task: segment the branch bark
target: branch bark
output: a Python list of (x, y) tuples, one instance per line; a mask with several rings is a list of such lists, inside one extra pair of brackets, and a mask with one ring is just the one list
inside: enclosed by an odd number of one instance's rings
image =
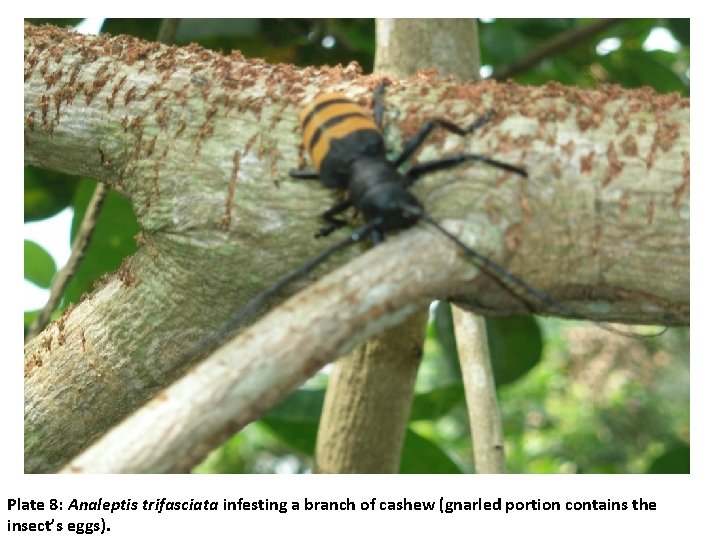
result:
[[(334, 240), (311, 242), (320, 209), (331, 205), (334, 195), (316, 184), (287, 180), (286, 170), (301, 165), (296, 122), (299, 105), (320, 91), (338, 90), (367, 103), (376, 78), (359, 76), (355, 67), (299, 69), (213, 53), (197, 47), (174, 48), (126, 37), (85, 36), (54, 28), (25, 26), (25, 161), (34, 165), (96, 178), (130, 197), (142, 228), (139, 251), (80, 304), (68, 310), (25, 347), (25, 461), (27, 472), (52, 472), (188, 369), (192, 362), (182, 355), (193, 343), (213, 333), (254, 294)], [(455, 230), (468, 242), (532, 283), (595, 318), (652, 323), (688, 324), (689, 314), (689, 102), (674, 96), (659, 96), (647, 90), (584, 91), (552, 85), (532, 89), (491, 83), (462, 84), (423, 75), (390, 88), (386, 99), (391, 122), (388, 139), (391, 147), (429, 116), (445, 116), (461, 124), (491, 106), (498, 121), (470, 140), (444, 135), (427, 144), (421, 159), (460, 149), (493, 154), (498, 159), (525, 164), (531, 176), (526, 181), (477, 166), (425, 179), (415, 189), (430, 213)], [(432, 288), (432, 297), (452, 298), (490, 314), (524, 312), (525, 305), (488, 281), (448, 246), (439, 257), (417, 262), (409, 260), (404, 238), (433, 234), (418, 228), (403, 234), (379, 251), (397, 266), (387, 269), (376, 256), (354, 260), (352, 279), (380, 289), (401, 274), (428, 278), (432, 286), (418, 287), (416, 300)], [(376, 294), (367, 296), (372, 317), (358, 320), (352, 342), (382, 329), (414, 299), (400, 306)], [(255, 394), (242, 394), (236, 403), (257, 414), (282, 394), (280, 386), (265, 391), (261, 407)], [(302, 311), (271, 331), (287, 338), (299, 327), (311, 334), (324, 325), (304, 326)], [(342, 320), (353, 315), (338, 304), (318, 317)], [(338, 352), (318, 349), (307, 353), (319, 365)], [(294, 352), (272, 366), (281, 371), (295, 369)], [(336, 267), (360, 253), (359, 245), (326, 265)], [(280, 296), (308, 285), (306, 279)], [(447, 276), (441, 288), (433, 273)], [(396, 248), (403, 257), (389, 257)]]
[(485, 322), (483, 318), (455, 306), (451, 307), (459, 358), (461, 365), (471, 431), (475, 473), (505, 473), (505, 464), (503, 426), (496, 393)]
[(376, 23), (376, 49), (374, 67), (375, 73), (391, 75), (400, 78), (409, 78), (421, 70), (435, 69), (442, 75), (452, 76), (464, 81), (476, 80), (479, 76), (479, 47), (477, 21), (473, 19), (403, 19), (377, 18)]
[[(98, 217), (103, 207), (108, 188), (106, 184), (98, 183), (88, 204), (86, 212), (73, 243), (70, 256), (66, 264), (57, 274), (52, 284), (49, 298), (41, 312), (29, 327), (26, 337), (26, 342), (35, 337), (46, 325), (52, 313), (61, 300), (67, 286), (85, 255), (86, 250), (94, 232)], [(171, 44), (181, 19), (163, 19), (158, 33), (157, 42)]]
[(412, 405), (415, 379), (420, 362), (427, 323), (427, 305), (423, 303), (415, 313), (397, 325), (368, 340), (334, 364), (328, 385), (319, 428), (315, 460), (315, 473), (397, 473), (400, 466), (403, 444)]

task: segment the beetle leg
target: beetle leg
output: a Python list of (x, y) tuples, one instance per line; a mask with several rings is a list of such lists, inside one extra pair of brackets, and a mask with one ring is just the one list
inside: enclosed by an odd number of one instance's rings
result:
[(412, 185), (417, 179), (426, 174), (437, 171), (453, 168), (471, 161), (482, 162), (494, 167), (509, 171), (527, 178), (527, 173), (524, 168), (519, 167), (495, 160), (486, 156), (475, 154), (466, 154), (462, 153), (442, 157), (438, 159), (417, 164), (407, 171), (404, 177), (404, 183), (406, 187)]
[(311, 169), (304, 169), (300, 170), (298, 169), (294, 169), (289, 172), (290, 176), (297, 179), (319, 179), (319, 173)]
[(345, 220), (334, 217), (339, 213), (343, 212), (352, 206), (351, 200), (346, 199), (346, 200), (340, 202), (324, 212), (322, 215), (323, 219), (329, 223), (315, 233), (315, 238), (327, 236), (336, 230), (350, 224)]
[(377, 245), (384, 241), (385, 237), (383, 230), (379, 228), (373, 228), (370, 233), (370, 239), (373, 246)]
[(405, 144), (402, 153), (392, 162), (395, 167), (402, 165), (419, 148), (434, 129), (439, 127), (459, 135), (464, 136), (468, 134), (488, 122), (495, 112), (490, 110), (478, 118), (465, 129), (453, 123), (443, 119), (437, 118), (431, 119), (425, 122), (417, 133), (410, 138)]

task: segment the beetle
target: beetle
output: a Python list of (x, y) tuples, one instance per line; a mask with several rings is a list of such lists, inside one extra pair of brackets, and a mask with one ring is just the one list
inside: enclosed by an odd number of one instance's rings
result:
[[(321, 94), (301, 109), (300, 118), (303, 146), (310, 156), (314, 169), (291, 170), (289, 174), (295, 179), (318, 180), (326, 187), (345, 191), (346, 197), (321, 214), (325, 224), (314, 236), (323, 237), (351, 224), (340, 214), (352, 208), (360, 212), (365, 222), (353, 230), (349, 236), (327, 248), (295, 270), (283, 276), (241, 308), (210, 342), (222, 342), (245, 320), (256, 315), (270, 298), (290, 283), (306, 275), (336, 252), (369, 237), (374, 246), (383, 241), (387, 233), (411, 227), (420, 221), (434, 228), (454, 244), (482, 270), (524, 303), (532, 311), (536, 310), (530, 299), (552, 308), (559, 313), (572, 318), (587, 319), (587, 316), (534, 287), (485, 255), (473, 249), (456, 237), (425, 212), (422, 205), (409, 189), (419, 179), (425, 175), (471, 162), (478, 162), (525, 177), (529, 175), (524, 168), (496, 160), (482, 154), (458, 153), (415, 164), (403, 173), (398, 170), (421, 146), (433, 131), (440, 128), (465, 137), (489, 122), (495, 113), (491, 110), (480, 116), (465, 128), (442, 118), (432, 118), (424, 122), (418, 132), (409, 138), (397, 158), (389, 159), (382, 131), (384, 110), (383, 95), (387, 82), (384, 78), (373, 91), (374, 104), (372, 116), (361, 106), (340, 93)], [(665, 332), (647, 335), (620, 330), (602, 322), (592, 321), (597, 325), (616, 334), (634, 337), (654, 337)]]
[[(476, 154), (459, 153), (415, 165), (404, 173), (397, 171), (420, 147), (434, 129), (441, 128), (462, 136), (467, 135), (488, 122), (493, 115), (492, 111), (480, 116), (465, 129), (440, 117), (427, 120), (416, 134), (408, 140), (400, 154), (393, 160), (388, 159), (382, 130), (383, 94), (387, 81), (383, 79), (374, 92), (374, 114), (373, 118), (359, 105), (340, 93), (320, 94), (300, 111), (300, 120), (304, 147), (310, 155), (315, 170), (295, 170), (290, 172), (290, 176), (301, 179), (318, 179), (326, 187), (347, 190), (347, 197), (321, 215), (328, 224), (317, 232), (316, 237), (328, 235), (338, 228), (348, 225), (348, 221), (335, 217), (353, 206), (360, 212), (368, 225), (367, 231), (374, 245), (381, 242), (387, 232), (407, 228), (415, 224), (424, 215), (423, 206), (408, 189), (423, 175), (455, 167), (471, 161), (477, 161), (527, 177), (525, 169)], [(367, 228), (362, 228), (357, 232), (365, 232)]]

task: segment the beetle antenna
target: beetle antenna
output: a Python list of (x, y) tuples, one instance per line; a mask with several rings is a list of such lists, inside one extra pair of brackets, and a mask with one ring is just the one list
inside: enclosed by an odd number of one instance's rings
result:
[(270, 286), (259, 293), (233, 315), (231, 319), (217, 332), (193, 346), (184, 358), (192, 358), (207, 350), (215, 349), (229, 338), (243, 322), (255, 317), (272, 296), (294, 281), (308, 274), (318, 266), (337, 252), (363, 239), (379, 226), (379, 219), (375, 219), (357, 228), (346, 238), (330, 246), (295, 270), (284, 275)]
[(472, 249), (424, 212), (415, 207), (404, 209), (418, 216), (420, 220), (430, 225), (459, 247), (481, 269), (500, 284), (506, 288), (518, 298), (524, 301), (529, 297), (540, 301), (549, 307), (553, 308), (561, 314), (568, 317), (585, 320), (589, 320), (598, 326), (606, 330), (626, 337), (641, 338), (654, 338), (666, 333), (668, 326), (655, 333), (647, 334), (621, 330), (605, 322), (588, 319), (586, 315), (566, 304), (555, 299), (545, 292), (534, 287), (488, 257)]

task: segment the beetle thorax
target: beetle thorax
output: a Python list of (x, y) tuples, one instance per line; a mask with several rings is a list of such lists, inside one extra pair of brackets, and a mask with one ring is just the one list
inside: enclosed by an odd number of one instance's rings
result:
[(350, 179), (348, 187), (348, 197), (356, 208), (361, 212), (366, 220), (382, 217), (382, 229), (387, 231), (405, 228), (414, 224), (422, 211), (422, 206), (412, 193), (407, 190), (403, 183), (403, 179), (390, 162), (383, 158), (375, 157), (359, 158), (352, 163)]

